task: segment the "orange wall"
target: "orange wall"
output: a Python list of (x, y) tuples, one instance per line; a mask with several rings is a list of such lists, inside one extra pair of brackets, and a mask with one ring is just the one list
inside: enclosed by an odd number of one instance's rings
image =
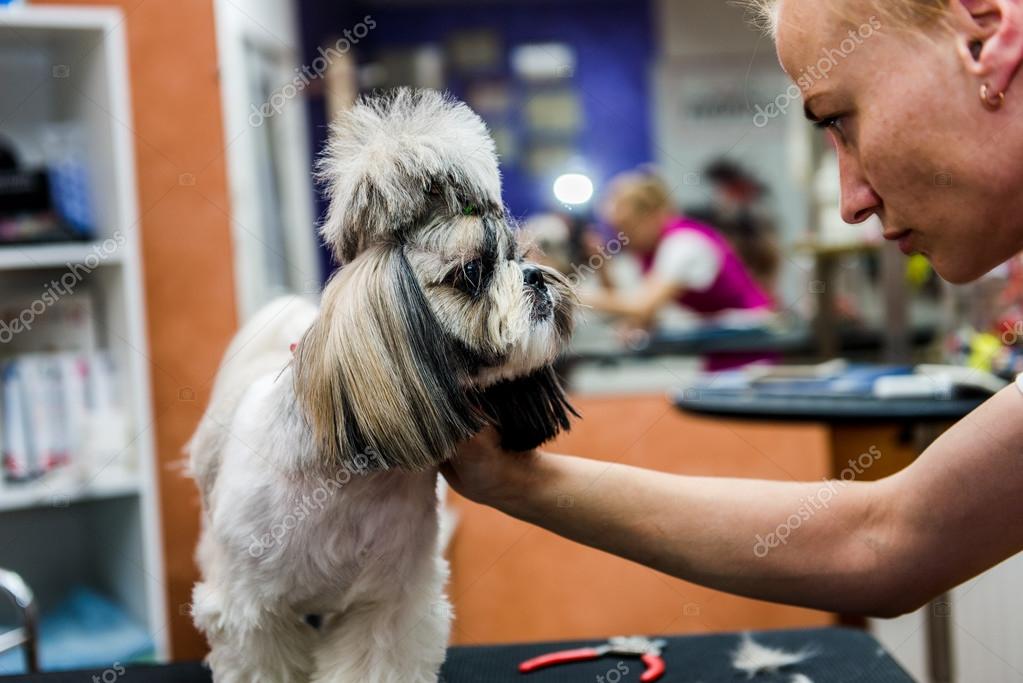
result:
[[(127, 32), (144, 274), (158, 465), (172, 651), (175, 659), (202, 657), (206, 643), (192, 627), (188, 612), (191, 586), (198, 576), (192, 559), (199, 526), (198, 498), (193, 482), (181, 476), (182, 448), (200, 418), (221, 355), (236, 327), (230, 215), (224, 157), (225, 145), (222, 123), (212, 0), (164, 1), (119, 0), (102, 4), (119, 6), (124, 11)], [(97, 4), (71, 0), (41, 4)]]

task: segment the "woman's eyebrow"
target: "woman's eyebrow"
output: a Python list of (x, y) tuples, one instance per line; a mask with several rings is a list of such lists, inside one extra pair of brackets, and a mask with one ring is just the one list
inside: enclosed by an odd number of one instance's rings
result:
[(803, 110), (805, 118), (812, 122), (818, 122), (819, 118), (813, 113), (808, 105), (804, 104)]
[(821, 119), (813, 111), (811, 107), (811, 102), (819, 96), (817, 95), (812, 95), (804, 100), (803, 110), (804, 112), (804, 116), (809, 120), (813, 122), (817, 122)]

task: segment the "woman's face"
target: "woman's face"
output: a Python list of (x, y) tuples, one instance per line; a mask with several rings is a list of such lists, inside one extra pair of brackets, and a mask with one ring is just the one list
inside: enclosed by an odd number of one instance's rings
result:
[(1004, 108), (997, 112), (987, 111), (978, 95), (981, 80), (970, 69), (967, 42), (952, 31), (934, 26), (925, 34), (883, 23), (862, 0), (843, 0), (850, 16), (863, 16), (860, 24), (843, 20), (835, 12), (833, 3), (819, 0), (781, 0), (777, 40), (780, 61), (791, 78), (801, 87), (808, 115), (827, 126), (837, 150), (841, 176), (842, 214), (846, 222), (859, 223), (876, 213), (883, 223), (885, 237), (898, 242), (903, 251), (924, 253), (944, 279), (957, 283), (974, 280), (1023, 249), (1023, 131), (1009, 90)]
[(629, 239), (629, 247), (642, 252), (654, 250), (658, 244), (667, 216), (667, 211), (641, 211), (626, 197), (612, 194), (605, 202), (602, 208), (602, 217), (611, 227), (624, 233)]

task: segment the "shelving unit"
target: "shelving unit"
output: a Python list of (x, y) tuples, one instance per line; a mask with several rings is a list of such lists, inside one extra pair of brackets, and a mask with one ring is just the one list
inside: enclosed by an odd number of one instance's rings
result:
[(43, 614), (74, 587), (83, 586), (110, 597), (148, 631), (155, 644), (156, 659), (168, 658), (166, 601), (156, 477), (146, 340), (128, 72), (123, 17), (118, 9), (17, 6), (0, 9), (0, 91), (10, 95), (0, 100), (0, 135), (16, 144), (23, 159), (33, 162), (42, 125), (70, 123), (84, 128), (92, 206), (98, 228), (94, 241), (0, 247), (0, 291), (38, 291), (77, 263), (93, 265), (70, 297), (86, 293), (92, 299), (98, 349), (108, 352), (118, 370), (130, 441), (117, 466), (67, 469), (27, 483), (7, 483), (0, 487), (0, 566), (19, 572), (34, 591)]
[[(62, 268), (70, 264), (83, 264), (89, 257), (103, 250), (103, 243), (58, 243), (34, 245), (24, 245), (0, 247), (0, 270), (6, 271), (15, 270), (35, 270), (47, 268)], [(118, 251), (103, 258), (101, 265), (120, 265), (124, 255)]]
[(61, 508), (84, 502), (139, 496), (142, 485), (137, 474), (121, 470), (105, 472), (93, 479), (80, 477), (66, 476), (66, 473), (56, 472), (53, 478), (48, 477), (25, 484), (8, 486), (0, 496), (0, 514), (9, 511), (48, 507)]

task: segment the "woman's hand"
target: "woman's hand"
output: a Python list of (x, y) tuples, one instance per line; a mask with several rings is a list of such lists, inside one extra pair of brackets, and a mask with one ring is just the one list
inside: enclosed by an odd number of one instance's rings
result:
[(538, 456), (536, 451), (521, 453), (511, 453), (501, 449), (499, 433), (492, 427), (487, 427), (471, 439), (459, 445), (456, 457), (443, 465), (440, 470), (454, 490), (473, 501), (498, 507), (511, 500), (528, 485), (531, 475), (532, 466)]

